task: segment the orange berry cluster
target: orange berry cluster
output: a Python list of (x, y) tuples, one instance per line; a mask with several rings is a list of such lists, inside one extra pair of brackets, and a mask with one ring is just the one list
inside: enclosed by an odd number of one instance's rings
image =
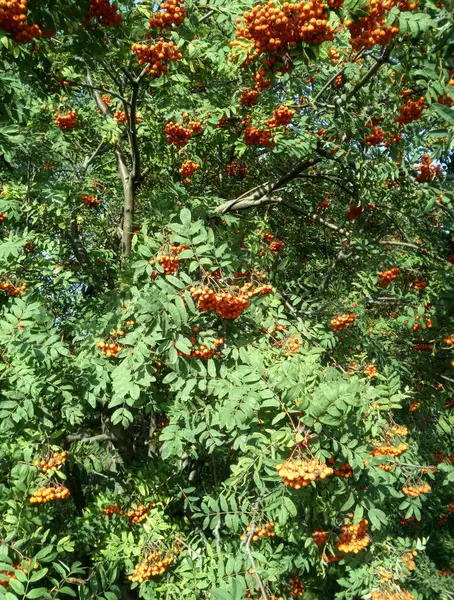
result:
[(90, 17), (98, 20), (99, 24), (102, 26), (119, 26), (122, 22), (122, 16), (116, 5), (111, 5), (108, 0), (90, 0)]
[(376, 365), (370, 364), (364, 369), (363, 373), (367, 376), (368, 380), (370, 380), (378, 375), (378, 371), (375, 366)]
[(441, 169), (441, 165), (433, 166), (433, 162), (429, 155), (424, 154), (422, 157), (422, 164), (416, 165), (413, 167), (421, 172), (416, 176), (416, 180), (420, 182), (432, 181), (437, 177)]
[(163, 73), (167, 73), (168, 69), (167, 61), (176, 61), (181, 59), (182, 55), (179, 51), (177, 46), (172, 42), (162, 39), (158, 39), (155, 43), (150, 46), (143, 43), (134, 43), (131, 48), (133, 53), (135, 53), (138, 57), (138, 63), (140, 66), (147, 63), (150, 65), (146, 70), (154, 77), (160, 77)]
[(49, 488), (43, 487), (39, 488), (29, 499), (30, 503), (35, 504), (42, 504), (53, 501), (59, 499), (66, 500), (70, 495), (70, 491), (66, 487), (62, 485), (57, 485), (59, 486)]
[(414, 600), (414, 596), (410, 592), (398, 587), (396, 591), (379, 590), (372, 591), (370, 596), (371, 600)]
[(252, 41), (256, 56), (265, 53), (284, 53), (294, 46), (299, 42), (304, 42), (308, 44), (319, 44), (334, 38), (334, 30), (328, 23), (328, 16), (325, 5), (319, 0), (312, 0), (295, 3), (286, 2), (280, 7), (276, 7), (274, 0), (270, 0), (265, 6), (259, 4), (253, 7), (251, 11), (245, 13), (242, 19), (238, 20), (237, 37)]
[(143, 505), (139, 505), (137, 509), (133, 509), (129, 510), (126, 514), (131, 523), (139, 524), (145, 520), (150, 513), (150, 509)]
[[(179, 265), (179, 260), (178, 256), (172, 255), (164, 254), (156, 257), (156, 261), (162, 266), (166, 275), (174, 274), (178, 271)], [(149, 264), (154, 265), (155, 261), (153, 259), (149, 261)]]
[(173, 563), (175, 555), (171, 553), (165, 557), (163, 551), (159, 550), (147, 556), (143, 562), (137, 565), (134, 569), (134, 573), (127, 578), (132, 582), (136, 582), (141, 583), (150, 577), (163, 574), (172, 563)]
[(182, 24), (186, 16), (186, 11), (179, 5), (183, 4), (183, 0), (168, 0), (161, 3), (159, 10), (154, 16), (149, 19), (149, 27), (152, 29), (163, 29), (172, 25), (178, 25)]
[(400, 456), (408, 450), (408, 443), (400, 442), (397, 447), (393, 446), (387, 444), (375, 447), (370, 454), (371, 457), (380, 456), (390, 456), (396, 458)]
[(320, 548), (324, 547), (328, 541), (329, 537), (329, 533), (326, 531), (321, 530), (317, 530), (312, 533), (312, 538), (315, 544)]
[(168, 143), (174, 145), (178, 148), (181, 148), (187, 145), (193, 134), (193, 129), (179, 124), (171, 121), (172, 122), (167, 123), (164, 129), (164, 132), (167, 136)]
[(422, 485), (412, 486), (405, 486), (402, 488), (402, 492), (407, 496), (415, 498), (421, 495), (429, 493), (431, 491), (431, 487), (427, 484), (420, 484)]
[[(113, 337), (124, 337), (125, 335), (125, 331), (121, 329), (117, 330), (113, 330), (110, 332), (110, 336)], [(128, 323), (129, 322), (125, 323), (128, 324)]]
[(236, 177), (242, 178), (246, 177), (249, 173), (249, 169), (245, 166), (241, 164), (236, 160), (231, 161), (233, 162), (226, 166), (227, 174), (229, 177), (233, 177), (238, 176)]
[(399, 269), (395, 267), (392, 269), (378, 273), (379, 279), (380, 277), (379, 286), (383, 287), (387, 287), (394, 279), (396, 279), (399, 273)]
[(362, 214), (363, 210), (361, 206), (351, 205), (350, 205), (346, 216), (349, 221), (353, 221), (357, 218)]
[(334, 471), (334, 475), (340, 477), (347, 478), (351, 478), (353, 475), (353, 471), (351, 465), (347, 462), (343, 464), (340, 467)]
[(414, 281), (413, 285), (416, 290), (421, 291), (425, 289), (425, 287), (427, 287), (428, 283), (422, 280), (418, 279)]
[(424, 97), (421, 96), (420, 98), (414, 101), (408, 98), (405, 103), (399, 106), (399, 116), (395, 117), (394, 120), (402, 125), (407, 124), (419, 119), (427, 106), (424, 102)]
[(256, 105), (258, 101), (259, 93), (257, 90), (246, 90), (242, 93), (240, 101), (242, 105), (247, 106), (252, 106)]
[(98, 341), (95, 346), (100, 349), (102, 354), (108, 358), (114, 357), (120, 353), (123, 348), (119, 345), (114, 343), (108, 343), (104, 341)]
[(105, 514), (110, 518), (111, 518), (113, 514), (125, 515), (125, 512), (120, 506), (116, 505), (111, 505), (104, 508), (103, 508), (101, 512)]
[(349, 314), (345, 314), (334, 317), (330, 322), (334, 331), (340, 331), (338, 330), (348, 329), (350, 325), (354, 323), (356, 319), (356, 315), (351, 313)]
[(450, 345), (448, 346), (454, 345), (454, 335), (451, 335), (451, 336), (444, 338), (443, 341), (445, 344)]
[(244, 131), (243, 137), (245, 143), (249, 146), (270, 147), (274, 147), (274, 142), (272, 132), (268, 130), (260, 129), (254, 126), (248, 126)]
[(96, 206), (100, 204), (100, 200), (95, 197), (91, 195), (81, 195), (80, 198), (84, 204), (88, 207), (92, 207)]
[(6, 294), (11, 297), (15, 297), (20, 296), (27, 292), (27, 287), (25, 283), (23, 283), (18, 286), (13, 285), (10, 281), (0, 283), (0, 291)]
[(276, 343), (276, 347), (281, 348), (285, 357), (289, 357), (294, 354), (298, 354), (300, 345), (302, 345), (302, 340), (298, 336), (294, 335), (290, 335), (281, 342)]
[(406, 426), (402, 425), (397, 425), (397, 424), (390, 427), (390, 431), (392, 434), (397, 436), (404, 437), (408, 435), (408, 429)]
[(336, 545), (338, 550), (346, 554), (351, 553), (357, 554), (364, 549), (370, 544), (370, 538), (367, 534), (368, 528), (368, 521), (364, 518), (357, 524), (350, 524), (342, 526), (342, 532)]
[(317, 205), (316, 209), (318, 212), (322, 212), (328, 208), (329, 208), (330, 204), (330, 200), (328, 199), (324, 199)]
[(382, 143), (384, 139), (385, 135), (385, 133), (383, 129), (379, 127), (372, 127), (371, 133), (364, 138), (365, 143), (371, 146), (376, 146)]
[(196, 171), (200, 169), (200, 165), (198, 163), (191, 160), (186, 160), (181, 166), (179, 170), (180, 175), (185, 178), (192, 177)]
[(298, 597), (302, 597), (304, 594), (305, 589), (305, 585), (303, 581), (296, 575), (292, 575), (290, 579), (289, 585), (291, 592), (290, 596), (294, 598)]
[[(273, 522), (269, 522), (262, 527), (256, 526), (252, 535), (251, 540), (255, 542), (258, 541), (262, 537), (273, 537), (276, 535), (273, 530), (275, 523)], [(251, 530), (251, 526), (248, 526), (245, 533), (241, 535), (240, 539), (243, 541), (247, 539), (249, 534)]]
[(9, 32), (15, 41), (19, 43), (26, 43), (34, 39), (42, 36), (42, 32), (38, 25), (29, 25), (25, 22), (27, 21), (26, 12), (27, 0), (0, 0), (0, 29)]
[(111, 102), (111, 97), (108, 95), (107, 94), (103, 94), (102, 96), (101, 94), (101, 98), (103, 102), (106, 106), (110, 106)]
[(274, 240), (276, 241), (272, 241), (269, 245), (269, 250), (272, 252), (278, 252), (282, 250), (284, 246), (285, 245), (283, 241), (279, 240)]
[(37, 460), (32, 464), (37, 467), (44, 473), (46, 473), (51, 470), (57, 468), (66, 462), (67, 458), (67, 453), (65, 450), (60, 453), (56, 452), (47, 460), (41, 459), (43, 460)]
[[(212, 358), (216, 353), (216, 356), (220, 356), (220, 353), (216, 351), (218, 348), (224, 344), (224, 338), (218, 338), (212, 341), (214, 348), (209, 348), (204, 344), (198, 345), (192, 350), (190, 354), (185, 354), (179, 350), (178, 355), (180, 356), (184, 356), (187, 358), (198, 358), (208, 360)], [(192, 343), (195, 344), (195, 338), (192, 338)]]
[(197, 305), (202, 312), (214, 311), (220, 316), (227, 319), (236, 319), (250, 306), (250, 299), (254, 296), (260, 296), (269, 294), (273, 291), (273, 287), (267, 284), (254, 287), (250, 284), (246, 284), (240, 288), (233, 288), (224, 292), (221, 291), (217, 293), (206, 285), (200, 288), (192, 287), (190, 289), (191, 296), (197, 301)]
[(339, 57), (339, 52), (337, 48), (333, 46), (329, 49), (328, 54), (329, 59), (334, 62), (338, 62), (340, 55)]
[(329, 467), (324, 463), (314, 458), (315, 459), (290, 459), (276, 466), (277, 473), (283, 480), (285, 484), (298, 490), (309, 485), (312, 481), (325, 479), (328, 476), (333, 475), (334, 471), (331, 467)]
[(55, 114), (54, 121), (55, 125), (63, 130), (70, 130), (76, 127), (78, 123), (77, 114), (75, 110), (71, 110), (68, 114)]
[(349, 42), (355, 51), (364, 48), (370, 49), (375, 45), (380, 45), (385, 46), (398, 34), (399, 28), (392, 25), (386, 26), (387, 15), (384, 14), (390, 11), (397, 2), (397, 0), (370, 0), (367, 10), (368, 14), (354, 21), (347, 19), (345, 24), (349, 30), (351, 37)]
[(5, 221), (6, 217), (5, 213), (1, 212), (0, 213), (0, 224), (1, 224)]
[(405, 567), (410, 571), (414, 571), (416, 564), (414, 558), (418, 555), (417, 551), (413, 550), (407, 552), (402, 556), (402, 560), (405, 564)]
[[(183, 244), (178, 244), (180, 245), (171, 246), (170, 249), (171, 254), (176, 255), (178, 255), (185, 250), (187, 250), (189, 247), (187, 245)], [(132, 322), (133, 324), (135, 323), (133, 322)]]
[[(415, 322), (412, 327), (413, 332), (414, 331), (418, 331), (422, 329), (422, 325), (420, 323), (416, 322)], [(427, 329), (432, 328), (433, 324), (431, 319), (426, 317), (425, 320), (426, 327)], [(415, 318), (417, 321), (420, 320), (421, 316), (416, 314)]]
[(283, 105), (273, 110), (273, 117), (265, 121), (266, 126), (271, 129), (281, 126), (286, 126), (290, 124), (295, 114), (295, 111)]
[(390, 464), (379, 464), (378, 467), (379, 468), (387, 472), (389, 472), (393, 470), (394, 469), (394, 465)]
[(438, 571), (439, 575), (442, 576), (448, 576), (454, 573), (454, 568), (449, 568), (447, 569), (443, 569)]

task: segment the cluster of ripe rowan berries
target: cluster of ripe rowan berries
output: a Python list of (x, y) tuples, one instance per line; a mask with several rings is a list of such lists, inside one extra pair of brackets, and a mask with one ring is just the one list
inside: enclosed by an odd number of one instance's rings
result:
[(249, 173), (249, 169), (245, 165), (240, 163), (236, 159), (226, 166), (227, 174), (230, 177), (235, 177), (242, 178), (246, 177)]
[(182, 24), (186, 16), (186, 10), (179, 5), (183, 4), (184, 0), (168, 0), (161, 3), (159, 8), (159, 12), (156, 12), (149, 20), (149, 27), (152, 29), (163, 29), (170, 26)]
[(368, 521), (364, 518), (357, 524), (349, 524), (342, 526), (342, 531), (336, 544), (337, 549), (344, 554), (350, 553), (357, 554), (364, 549), (370, 544), (370, 538), (367, 534), (368, 528)]
[(259, 93), (257, 90), (249, 89), (250, 90), (246, 90), (242, 93), (240, 101), (242, 105), (247, 106), (252, 106), (256, 105), (258, 101)]
[[(196, 345), (196, 339), (197, 338), (193, 337), (191, 342), (194, 347), (190, 354), (185, 354), (179, 350), (178, 355), (180, 356), (184, 356), (187, 358), (198, 358), (208, 360), (212, 358), (216, 353), (216, 356), (220, 356), (220, 352), (218, 350), (224, 343), (224, 338), (216, 338), (211, 342), (214, 348), (209, 348), (204, 344)], [(199, 328), (194, 328), (197, 330)]]
[(407, 124), (419, 119), (427, 106), (424, 102), (424, 97), (422, 96), (414, 101), (409, 98), (407, 94), (403, 93), (407, 96), (405, 103), (399, 106), (399, 115), (393, 119), (402, 125)]
[(408, 444), (401, 441), (397, 446), (393, 446), (388, 444), (384, 444), (376, 447), (370, 452), (370, 457), (381, 456), (388, 456), (396, 458), (400, 456), (408, 450)]
[(150, 508), (143, 505), (138, 505), (137, 509), (133, 509), (129, 510), (126, 514), (131, 523), (139, 524), (145, 520), (148, 516), (150, 512)]
[(9, 281), (0, 283), (0, 292), (4, 292), (7, 296), (14, 297), (20, 296), (27, 292), (27, 287), (25, 283), (23, 283), (18, 286), (16, 286)]
[(454, 513), (454, 503), (450, 503), (447, 508), (446, 512), (438, 519), (438, 524), (442, 526), (446, 524), (448, 521), (450, 515)]
[(193, 129), (177, 123), (170, 121), (172, 122), (167, 123), (164, 129), (164, 132), (167, 136), (168, 143), (174, 145), (178, 148), (182, 148), (187, 145), (192, 137), (193, 133)]
[(96, 342), (96, 346), (100, 349), (102, 354), (108, 358), (113, 357), (117, 355), (121, 352), (123, 348), (119, 345), (115, 343), (110, 343), (103, 341)]
[(328, 52), (328, 58), (333, 62), (338, 62), (340, 57), (339, 52), (337, 48), (333, 46), (333, 47), (330, 48)]
[(225, 291), (216, 292), (207, 286), (204, 286), (200, 288), (192, 287), (190, 289), (191, 296), (197, 301), (198, 308), (203, 312), (214, 311), (220, 316), (227, 319), (236, 319), (250, 306), (250, 299), (254, 296), (262, 296), (272, 293), (273, 289), (272, 285), (266, 284), (260, 285), (255, 287), (250, 284), (244, 284), (241, 288), (233, 287)]
[(441, 576), (445, 577), (450, 575), (454, 573), (454, 568), (446, 568), (448, 569), (443, 569), (438, 571), (438, 574)]
[(100, 204), (100, 200), (95, 197), (91, 195), (81, 195), (80, 198), (84, 204), (85, 206), (90, 207), (98, 206)]
[[(427, 329), (432, 328), (433, 324), (432, 320), (426, 316), (425, 321), (425, 325)], [(418, 331), (422, 329), (422, 325), (419, 322), (415, 322), (412, 327), (413, 332), (414, 331)], [(421, 319), (421, 315), (415, 315), (415, 317), (416, 321), (420, 320)]]
[(295, 111), (283, 105), (273, 110), (273, 117), (265, 121), (266, 126), (271, 129), (276, 128), (280, 126), (286, 126), (290, 124), (295, 114)]
[(182, 253), (183, 251), (188, 249), (189, 247), (185, 244), (178, 244), (170, 247), (170, 251), (172, 255), (178, 255)]
[(370, 596), (371, 600), (414, 600), (414, 595), (407, 591), (399, 587), (395, 587), (392, 591), (384, 590), (378, 590), (372, 591)]
[(364, 375), (366, 375), (368, 380), (370, 380), (377, 376), (378, 375), (378, 371), (375, 366), (376, 365), (370, 364), (363, 370)]
[(103, 94), (102, 96), (101, 94), (101, 98), (104, 104), (109, 107), (111, 103), (111, 97), (108, 95), (107, 94)]
[(292, 575), (289, 582), (290, 592), (291, 597), (293, 598), (302, 597), (304, 594), (305, 589), (305, 585), (303, 581), (296, 575)]
[[(36, 569), (40, 568), (38, 563), (31, 564), (31, 561), (27, 561), (25, 568), (20, 564), (15, 564), (11, 565), (12, 569), (21, 571), (25, 574), (28, 574), (30, 569)], [(0, 573), (1, 575), (5, 575), (9, 578), (6, 580), (0, 578), (0, 586), (5, 587), (9, 587), (9, 580), (18, 578), (17, 577), (14, 571), (8, 571), (2, 570)]]
[(420, 291), (424, 290), (427, 286), (428, 285), (426, 281), (418, 279), (414, 281), (413, 286), (416, 290)]
[(5, 213), (4, 212), (0, 212), (0, 224), (1, 224), (5, 221), (6, 217)]
[(385, 46), (399, 33), (399, 28), (392, 25), (386, 26), (387, 15), (384, 14), (391, 10), (398, 0), (371, 0), (368, 5), (367, 10), (367, 15), (354, 21), (347, 19), (345, 24), (349, 30), (351, 37), (349, 41), (354, 50), (359, 50), (362, 48), (370, 49), (375, 45), (380, 45)]
[(42, 36), (42, 32), (38, 25), (30, 25), (26, 23), (27, 19), (26, 12), (27, 0), (2, 0), (0, 3), (0, 30), (8, 31), (17, 43), (27, 43), (33, 39)]
[(449, 346), (454, 345), (454, 335), (452, 335), (443, 339), (443, 343), (447, 344)]
[(249, 146), (269, 147), (273, 147), (275, 142), (274, 143), (273, 135), (271, 131), (266, 129), (261, 129), (255, 126), (247, 126), (244, 131), (243, 136), (244, 142)]
[(365, 143), (371, 146), (376, 146), (382, 143), (385, 137), (385, 133), (383, 129), (379, 127), (373, 126), (375, 127), (372, 127), (371, 133), (364, 138)]
[(406, 495), (410, 497), (416, 498), (420, 495), (426, 494), (430, 492), (432, 488), (427, 484), (420, 484), (422, 485), (412, 486), (405, 486), (402, 488), (402, 492)]
[(334, 331), (340, 331), (338, 330), (348, 329), (350, 325), (354, 323), (356, 319), (356, 314), (349, 313), (345, 314), (339, 315), (333, 318), (330, 322), (332, 327)]
[(123, 337), (127, 334), (126, 333), (123, 329), (118, 329), (120, 330), (113, 330), (110, 332), (110, 336), (114, 338), (117, 337)]
[(282, 250), (284, 246), (285, 245), (283, 241), (279, 240), (274, 240), (276, 241), (272, 241), (269, 245), (269, 250), (272, 252), (278, 252)]
[(323, 3), (319, 0), (310, 0), (306, 2), (291, 3), (287, 2), (281, 6), (275, 6), (275, 1), (271, 0), (264, 6), (259, 4), (253, 7), (251, 11), (244, 13), (243, 18), (237, 21), (237, 38), (250, 40), (253, 44), (255, 56), (266, 53), (283, 53), (293, 47), (299, 42), (304, 42), (310, 44), (319, 44), (334, 38), (334, 30), (328, 23), (328, 16)]
[(399, 273), (399, 269), (395, 267), (392, 269), (378, 273), (379, 278), (380, 278), (379, 282), (379, 286), (383, 287), (387, 287), (391, 282), (392, 281), (398, 277)]
[[(263, 527), (259, 526), (255, 526), (252, 535), (250, 539), (254, 542), (258, 541), (261, 537), (273, 537), (276, 535), (273, 529), (274, 529), (275, 523), (273, 522), (268, 522)], [(248, 538), (251, 531), (251, 526), (247, 526), (245, 533), (241, 535), (240, 540), (244, 541)]]
[(289, 357), (294, 354), (298, 354), (300, 350), (300, 346), (301, 346), (303, 342), (298, 336), (294, 335), (288, 335), (284, 340), (276, 342), (273, 346), (281, 349), (285, 357)]
[(188, 160), (184, 161), (179, 170), (180, 175), (185, 178), (188, 178), (193, 176), (196, 171), (200, 169), (200, 165), (198, 163), (191, 160)]
[(314, 542), (319, 548), (323, 548), (325, 546), (328, 541), (329, 537), (329, 532), (321, 530), (315, 530), (312, 534), (312, 538)]
[(385, 146), (389, 146), (398, 144), (402, 138), (402, 133), (398, 133), (394, 134), (390, 132), (388, 132), (386, 141), (385, 142)]
[(132, 582), (136, 582), (141, 583), (151, 577), (163, 574), (174, 561), (175, 555), (171, 553), (165, 556), (162, 550), (158, 550), (145, 558), (143, 562), (135, 566), (133, 574), (127, 577)]
[(317, 206), (316, 209), (318, 212), (322, 212), (329, 208), (330, 204), (330, 200), (328, 198), (324, 198)]
[(111, 505), (104, 508), (103, 508), (101, 512), (106, 515), (110, 518), (114, 515), (113, 514), (125, 515), (125, 512), (120, 506), (116, 505)]
[(44, 473), (46, 473), (51, 470), (55, 469), (59, 467), (65, 463), (67, 459), (67, 451), (62, 451), (61, 453), (57, 452), (52, 454), (49, 459), (45, 460), (46, 459), (37, 460), (32, 464), (37, 467)]
[(416, 176), (416, 181), (422, 182), (431, 181), (435, 179), (438, 175), (441, 169), (441, 165), (433, 166), (433, 162), (428, 154), (424, 154), (421, 159), (422, 163), (413, 167), (421, 172)]
[(276, 466), (277, 473), (283, 480), (285, 484), (298, 490), (309, 485), (312, 481), (321, 480), (334, 473), (333, 469), (317, 459), (290, 459)]
[(63, 130), (71, 130), (77, 126), (78, 122), (77, 114), (75, 110), (72, 110), (66, 114), (55, 114), (54, 118), (54, 122), (56, 126)]
[(122, 16), (117, 6), (113, 4), (110, 4), (109, 0), (90, 0), (90, 17), (93, 19), (97, 19), (101, 26), (119, 26), (122, 22)]
[(59, 485), (55, 487), (41, 487), (29, 498), (29, 502), (33, 504), (42, 504), (56, 500), (60, 499), (65, 500), (70, 497), (70, 493), (69, 489), (62, 485)]
[(406, 568), (410, 571), (414, 571), (416, 564), (414, 559), (417, 555), (418, 554), (416, 550), (411, 550), (407, 552), (402, 556), (402, 560), (405, 565)]
[(334, 471), (334, 475), (340, 477), (347, 478), (351, 478), (353, 475), (353, 471), (351, 465), (347, 462), (343, 464), (340, 467)]
[(179, 265), (179, 260), (178, 256), (163, 254), (156, 257), (156, 261), (152, 258), (149, 262), (150, 265), (154, 265), (157, 261), (162, 267), (166, 275), (174, 274), (178, 271)]
[(354, 205), (353, 204), (349, 206), (349, 209), (346, 215), (348, 220), (353, 221), (361, 215), (364, 209), (360, 206)]
[(173, 42), (162, 39), (158, 39), (155, 43), (149, 46), (149, 45), (142, 43), (134, 43), (131, 48), (132, 52), (136, 54), (138, 58), (138, 63), (140, 66), (148, 63), (150, 67), (147, 67), (146, 71), (156, 78), (167, 72), (168, 68), (167, 62), (180, 60), (182, 56), (177, 47)]
[(390, 427), (389, 430), (390, 433), (395, 436), (404, 437), (408, 435), (408, 429), (407, 427), (403, 425), (399, 425), (395, 424)]

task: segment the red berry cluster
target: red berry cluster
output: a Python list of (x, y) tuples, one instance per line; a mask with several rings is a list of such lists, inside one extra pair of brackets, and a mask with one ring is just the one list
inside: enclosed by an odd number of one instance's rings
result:
[(110, 343), (103, 341), (99, 341), (94, 345), (100, 349), (102, 354), (108, 358), (111, 358), (119, 354), (123, 348), (119, 345), (115, 343)]
[(454, 335), (452, 335), (443, 339), (443, 342), (449, 346), (454, 345)]
[[(282, 350), (285, 357), (289, 357), (294, 354), (299, 354), (299, 349), (303, 342), (298, 336), (294, 335), (289, 335), (282, 340), (275, 343), (273, 347), (279, 348)], [(276, 328), (275, 331), (279, 331), (281, 330)]]
[(68, 114), (55, 114), (54, 121), (55, 125), (63, 130), (70, 130), (76, 127), (78, 123), (77, 114), (75, 110), (71, 110)]
[(192, 177), (196, 171), (200, 169), (200, 165), (198, 163), (191, 160), (186, 160), (181, 166), (179, 170), (180, 175), (185, 178)]
[(334, 475), (339, 477), (346, 478), (351, 478), (353, 475), (353, 470), (351, 466), (347, 461), (346, 463), (342, 464), (339, 468), (334, 471)]
[(290, 459), (276, 466), (279, 475), (283, 480), (285, 484), (298, 490), (309, 485), (312, 481), (321, 480), (334, 473), (333, 469), (317, 459)]
[(5, 213), (4, 212), (0, 212), (0, 224), (1, 224), (5, 221), (6, 217)]
[(248, 126), (244, 131), (243, 137), (245, 142), (248, 146), (270, 147), (274, 147), (274, 141), (272, 131), (260, 129), (254, 126)]
[(152, 29), (163, 29), (170, 26), (182, 24), (186, 16), (186, 11), (180, 6), (184, 0), (167, 0), (162, 2), (159, 8), (159, 12), (156, 12), (149, 20), (149, 27)]
[(162, 39), (163, 38), (157, 40), (154, 44), (150, 45), (142, 43), (134, 43), (131, 48), (132, 52), (138, 56), (138, 64), (143, 65), (148, 63), (150, 65), (146, 71), (156, 78), (167, 72), (168, 68), (167, 62), (180, 60), (182, 56), (177, 47), (173, 42)]
[(65, 500), (70, 497), (70, 491), (64, 485), (59, 485), (55, 487), (42, 487), (37, 490), (29, 499), (31, 504), (42, 504), (56, 500), (60, 499)]
[(372, 591), (370, 596), (371, 600), (414, 600), (414, 595), (407, 591), (399, 587), (399, 588), (391, 590), (378, 590)]
[(416, 498), (420, 495), (426, 494), (430, 492), (432, 488), (427, 484), (420, 484), (422, 485), (412, 486), (405, 486), (402, 488), (402, 492), (406, 495), (410, 497)]
[(322, 212), (329, 208), (330, 204), (330, 200), (327, 198), (323, 200), (317, 205), (316, 209), (318, 212)]
[(4, 292), (7, 296), (14, 297), (20, 296), (27, 292), (27, 287), (25, 283), (23, 283), (18, 286), (16, 286), (9, 281), (0, 283), (0, 292)]
[(367, 535), (368, 527), (368, 521), (364, 518), (357, 524), (349, 524), (342, 526), (342, 531), (336, 544), (338, 550), (345, 554), (350, 553), (357, 554), (369, 545), (371, 541), (369, 535)]
[(235, 177), (242, 178), (246, 177), (249, 173), (249, 169), (244, 165), (240, 163), (235, 159), (231, 163), (226, 166), (227, 174), (230, 177)]
[(0, 0), (0, 29), (9, 32), (15, 41), (19, 43), (26, 43), (34, 39), (42, 36), (42, 32), (38, 25), (30, 25), (26, 23), (27, 19), (26, 12), (27, 0)]
[(175, 555), (171, 553), (165, 556), (162, 550), (159, 550), (147, 556), (142, 563), (138, 564), (134, 569), (134, 573), (127, 578), (132, 582), (141, 583), (151, 577), (163, 574), (174, 561)]
[(317, 530), (313, 532), (312, 537), (315, 544), (320, 548), (324, 547), (328, 541), (329, 537), (329, 533), (327, 531)]
[(408, 444), (402, 442), (397, 445), (399, 446), (394, 446), (387, 444), (381, 445), (376, 447), (371, 451), (370, 455), (371, 457), (380, 456), (389, 456), (394, 458), (398, 457), (408, 450)]
[(398, 133), (394, 134), (390, 132), (387, 133), (387, 138), (385, 142), (385, 146), (389, 146), (398, 144), (402, 138), (402, 133)]
[(100, 204), (100, 200), (95, 197), (91, 195), (81, 195), (80, 198), (84, 204), (84, 205), (88, 207), (92, 207), (96, 206)]
[(353, 204), (349, 206), (349, 209), (346, 216), (349, 221), (353, 221), (361, 215), (364, 209), (360, 206), (354, 205)]
[(421, 159), (423, 164), (416, 165), (413, 167), (421, 172), (416, 176), (416, 180), (420, 182), (425, 182), (434, 180), (438, 175), (441, 169), (441, 165), (433, 166), (433, 162), (428, 154), (424, 154)]
[(273, 117), (265, 121), (266, 126), (271, 129), (281, 126), (286, 126), (290, 124), (293, 118), (295, 111), (283, 105), (273, 110)]
[(325, 5), (319, 0), (311, 0), (307, 2), (293, 3), (287, 2), (281, 6), (276, 6), (274, 0), (270, 0), (266, 5), (259, 4), (255, 6), (238, 21), (237, 38), (251, 40), (256, 56), (266, 53), (272, 54), (276, 52), (283, 54), (299, 42), (304, 42), (308, 44), (319, 44), (334, 38), (334, 30), (328, 23), (328, 16)]
[(351, 313), (347, 314), (343, 314), (333, 318), (330, 322), (334, 331), (338, 331), (344, 329), (348, 329), (350, 325), (354, 323), (356, 319), (356, 315)]
[[(268, 522), (263, 527), (257, 526), (254, 529), (254, 531), (250, 539), (254, 542), (258, 541), (262, 537), (273, 537), (276, 535), (273, 529), (275, 524), (274, 522)], [(245, 533), (241, 535), (240, 539), (243, 541), (247, 539), (251, 531), (251, 527), (247, 526)]]
[(103, 94), (102, 96), (101, 94), (101, 98), (103, 102), (106, 106), (110, 106), (111, 102), (111, 97), (108, 95), (107, 94)]
[(418, 279), (414, 281), (413, 286), (416, 290), (420, 291), (424, 290), (427, 286), (428, 285), (426, 281)]
[(257, 90), (253, 90), (249, 89), (251, 90), (246, 90), (242, 93), (240, 101), (242, 105), (247, 106), (252, 106), (256, 105), (258, 101), (259, 93)]
[(167, 136), (168, 143), (174, 145), (178, 148), (182, 148), (187, 145), (192, 137), (193, 133), (193, 129), (177, 123), (170, 121), (172, 122), (167, 123), (164, 129), (164, 132)]
[(379, 278), (380, 278), (379, 282), (379, 286), (383, 287), (387, 287), (394, 279), (396, 279), (399, 273), (399, 269), (395, 267), (392, 269), (378, 273)]
[(415, 101), (411, 100), (405, 92), (404, 92), (403, 96), (407, 96), (406, 102), (399, 106), (399, 116), (395, 117), (394, 120), (402, 125), (407, 124), (419, 119), (427, 106), (424, 102), (424, 97), (422, 96)]
[(379, 127), (372, 127), (371, 133), (364, 138), (365, 143), (371, 146), (376, 146), (382, 143), (384, 139), (385, 135), (385, 133), (383, 129)]
[(378, 375), (378, 371), (375, 366), (376, 365), (370, 364), (364, 369), (363, 373), (367, 376), (368, 380), (370, 380), (377, 376)]
[(97, 20), (101, 26), (119, 26), (122, 22), (122, 16), (117, 6), (110, 4), (109, 0), (90, 0), (90, 17)]
[(290, 594), (292, 598), (302, 597), (304, 594), (305, 589), (305, 585), (303, 581), (297, 576), (296, 575), (292, 575), (290, 579), (289, 585), (290, 589)]
[(46, 473), (51, 470), (58, 468), (66, 462), (67, 458), (67, 451), (63, 451), (60, 453), (56, 452), (51, 455), (47, 460), (44, 459), (35, 461), (33, 464), (35, 466), (44, 473)]
[(346, 20), (345, 23), (351, 34), (350, 43), (355, 50), (359, 50), (362, 48), (370, 49), (375, 45), (385, 46), (399, 33), (399, 28), (392, 25), (386, 26), (387, 14), (397, 2), (397, 0), (371, 0), (367, 8), (367, 15), (359, 18), (356, 21)]
[(190, 287), (190, 292), (193, 298), (197, 301), (197, 305), (202, 312), (214, 311), (220, 316), (227, 319), (236, 319), (250, 306), (250, 299), (254, 296), (260, 296), (270, 294), (273, 290), (272, 286), (266, 284), (254, 287), (250, 284), (246, 284), (240, 288), (236, 287), (227, 288), (225, 291), (216, 292), (208, 286), (199, 287)]

